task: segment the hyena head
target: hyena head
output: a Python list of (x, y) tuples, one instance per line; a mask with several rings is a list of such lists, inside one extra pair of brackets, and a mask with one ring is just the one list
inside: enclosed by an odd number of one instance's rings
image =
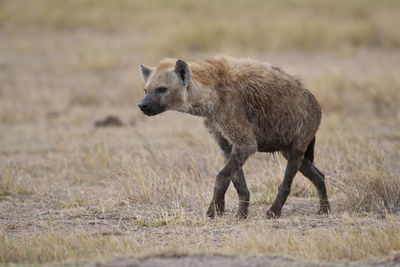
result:
[(142, 65), (140, 67), (142, 77), (145, 83), (145, 96), (141, 101), (138, 106), (145, 115), (153, 116), (168, 110), (179, 110), (184, 106), (187, 94), (187, 88), (191, 81), (191, 72), (188, 64), (181, 60), (170, 60), (171, 59), (162, 61), (158, 67), (153, 70)]

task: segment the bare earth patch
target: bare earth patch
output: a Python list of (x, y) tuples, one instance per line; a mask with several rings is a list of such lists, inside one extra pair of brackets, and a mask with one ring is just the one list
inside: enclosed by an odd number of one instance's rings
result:
[[(102, 267), (111, 266), (122, 266), (126, 267), (131, 266), (143, 266), (147, 267), (166, 266), (198, 266), (223, 267), (227, 266), (232, 267), (277, 266), (305, 266), (316, 267), (318, 266), (333, 267), (349, 266), (348, 264), (324, 264), (308, 262), (297, 259), (291, 259), (283, 257), (273, 256), (244, 257), (236, 256), (208, 255), (199, 255), (197, 256), (192, 256), (170, 257), (166, 256), (158, 257), (152, 257), (140, 259), (136, 259), (131, 257), (121, 257), (109, 260), (105, 262), (98, 262), (93, 265), (96, 266)], [(399, 263), (400, 254), (394, 254), (380, 261), (367, 264), (352, 264), (351, 266), (369, 267), (375, 266), (379, 267), (390, 266), (397, 266)]]
[[(307, 266), (321, 266), (317, 264), (302, 262), (297, 262), (293, 260), (285, 258), (273, 256), (251, 257), (242, 257), (211, 255), (201, 255), (199, 256), (166, 257), (151, 257), (138, 260), (133, 258), (123, 258), (123, 257), (110, 260), (104, 263), (98, 263), (94, 265), (97, 266), (143, 266), (147, 267), (154, 266), (205, 266), (216, 267), (223, 266), (221, 267), (230, 266), (234, 267), (245, 266)], [(335, 266), (333, 265), (324, 265), (327, 266)]]

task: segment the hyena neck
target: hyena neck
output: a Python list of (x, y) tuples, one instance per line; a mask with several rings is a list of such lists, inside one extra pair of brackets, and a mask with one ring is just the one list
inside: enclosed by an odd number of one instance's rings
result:
[(204, 117), (208, 117), (214, 113), (217, 103), (218, 103), (217, 98), (215, 91), (200, 84), (192, 82), (188, 87), (185, 92), (184, 99), (184, 103), (181, 109), (177, 110), (179, 111), (193, 115)]

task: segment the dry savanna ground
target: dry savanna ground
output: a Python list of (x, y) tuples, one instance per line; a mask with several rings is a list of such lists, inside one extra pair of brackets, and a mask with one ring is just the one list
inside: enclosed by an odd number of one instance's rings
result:
[[(11, 264), (114, 264), (139, 264), (158, 256), (204, 255), (188, 257), (189, 265), (226, 263), (235, 258), (201, 258), (216, 254), (256, 258), (259, 264), (371, 264), (400, 265), (400, 66), (399, 1), (258, 1), (105, 1), (10, 0), (0, 2), (0, 263)], [(215, 143), (203, 128), (201, 118), (172, 112), (149, 118), (142, 115), (136, 106), (143, 94), (138, 64), (154, 65), (160, 57), (178, 57), (188, 60), (215, 54), (223, 53), (273, 62), (292, 74), (299, 76), (320, 101), (323, 109), (323, 121), (317, 136), (316, 164), (324, 173), (334, 212), (328, 216), (316, 215), (318, 198), (312, 184), (298, 174), (280, 220), (266, 220), (264, 214), (274, 198), (282, 178), (286, 161), (279, 155), (256, 154), (248, 160), (244, 169), (252, 196), (249, 219), (241, 220), (234, 217), (238, 201), (232, 185), (228, 191), (226, 216), (212, 220), (205, 217), (205, 212), (211, 197), (215, 176), (223, 165), (222, 155)], [(94, 127), (95, 122), (111, 115), (118, 117), (123, 126)], [(174, 258), (161, 258), (152, 263), (174, 265)]]

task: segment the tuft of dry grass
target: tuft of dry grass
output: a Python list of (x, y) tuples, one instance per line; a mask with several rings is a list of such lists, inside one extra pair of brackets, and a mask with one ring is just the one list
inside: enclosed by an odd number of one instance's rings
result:
[(344, 194), (342, 201), (342, 209), (352, 212), (366, 212), (364, 213), (376, 212), (381, 214), (390, 213), (398, 213), (400, 210), (400, 176), (392, 174), (388, 174), (386, 170), (382, 170), (378, 171), (369, 169), (368, 172), (356, 170), (350, 174), (349, 178), (343, 180), (339, 188)]
[(17, 195), (31, 194), (36, 191), (35, 184), (29, 171), (24, 170), (24, 166), (16, 162), (8, 162), (4, 167), (0, 169), (0, 196), (9, 196), (14, 194)]

